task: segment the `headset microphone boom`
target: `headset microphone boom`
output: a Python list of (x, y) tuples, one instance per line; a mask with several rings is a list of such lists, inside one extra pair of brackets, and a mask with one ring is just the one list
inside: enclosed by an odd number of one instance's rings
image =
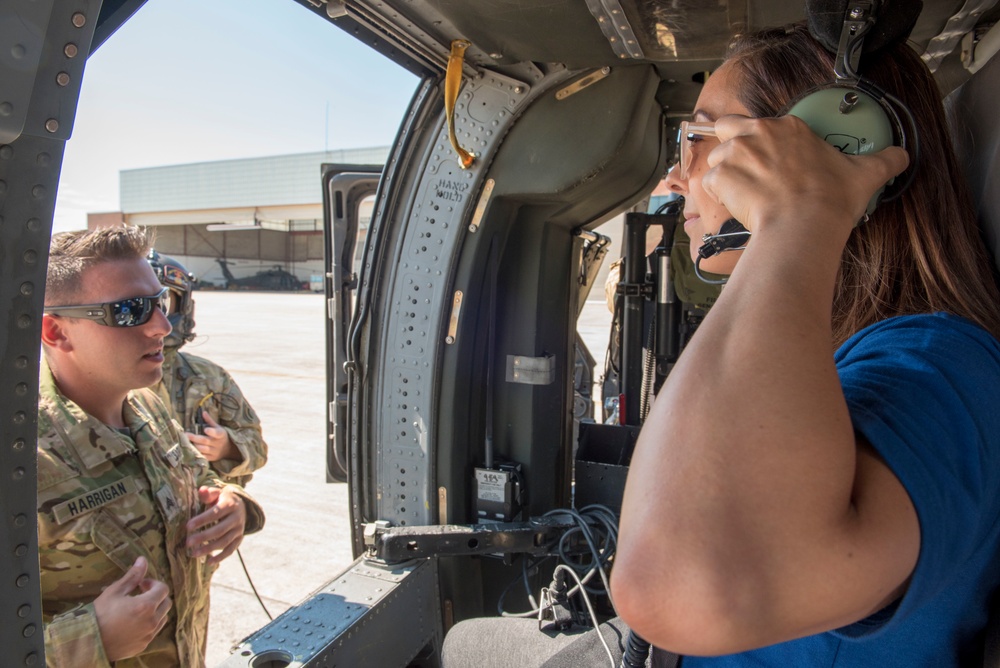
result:
[[(843, 152), (854, 155), (871, 154), (894, 145), (902, 147), (910, 153), (911, 163), (902, 181), (888, 195), (884, 186), (871, 197), (862, 222), (867, 219), (879, 203), (898, 197), (911, 181), (919, 158), (919, 140), (911, 112), (901, 101), (858, 73), (858, 66), (862, 53), (870, 53), (907, 39), (923, 4), (918, 1), (888, 0), (881, 8), (878, 0), (858, 0), (851, 2), (832, 0), (812, 0), (807, 2), (809, 30), (817, 40), (832, 52), (836, 50), (833, 81), (807, 91), (789, 104), (785, 113), (799, 117), (820, 137)], [(699, 270), (700, 261), (721, 252), (742, 250), (752, 234), (735, 218), (725, 221), (717, 233), (703, 237), (695, 267), (698, 278), (709, 283), (725, 283), (727, 279), (709, 280)]]

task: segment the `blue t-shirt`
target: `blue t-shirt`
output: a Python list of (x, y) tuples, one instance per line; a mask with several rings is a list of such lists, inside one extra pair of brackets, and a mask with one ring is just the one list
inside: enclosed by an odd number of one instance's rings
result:
[(864, 620), (838, 630), (735, 655), (710, 658), (684, 657), (681, 668), (816, 667), (844, 668), (953, 667), (981, 664), (982, 631), (987, 620), (990, 599), (1000, 577), (1000, 343), (983, 329), (961, 317), (941, 313), (893, 318), (866, 328), (849, 339), (834, 356), (854, 426), (882, 456), (908, 492), (918, 516), (922, 538), (918, 560), (905, 595), (894, 604)]

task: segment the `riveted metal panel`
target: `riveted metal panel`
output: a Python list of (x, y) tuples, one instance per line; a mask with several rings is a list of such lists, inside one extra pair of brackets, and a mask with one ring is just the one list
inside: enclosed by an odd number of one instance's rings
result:
[(4, 83), (0, 94), (0, 142), (9, 143), (21, 134), (28, 115), (28, 107), (42, 53), (45, 31), (54, 0), (45, 2), (21, 3), (8, 3), (0, 15), (0, 80)]
[[(6, 55), (25, 53), (12, 64), (25, 69), (17, 75), (31, 81), (28, 92), (16, 90), (17, 102), (9, 111), (25, 114), (19, 128), (4, 124), (0, 141), (0, 310), (4, 315), (0, 331), (0, 545), (0, 645), (3, 649), (4, 666), (45, 665), (37, 552), (37, 470), (36, 447), (38, 372), (41, 318), (49, 240), (65, 140), (72, 128), (83, 70), (100, 4), (100, 0), (61, 0), (57, 3), (5, 3), (0, 13), (2, 52)], [(33, 42), (20, 41), (10, 23), (23, 20)], [(4, 115), (4, 100), (0, 100), (0, 116)]]
[(517, 117), (533, 98), (570, 74), (559, 68), (530, 88), (527, 84), (487, 72), (465, 82), (456, 104), (455, 125), (460, 145), (477, 155), (471, 168), (462, 169), (449, 143), (443, 118), (425, 159), (407, 216), (407, 221), (391, 272), (387, 312), (383, 316), (383, 354), (374, 386), (379, 392), (374, 412), (375, 428), (374, 450), (377, 517), (396, 525), (432, 524), (436, 519), (437, 489), (432, 472), (435, 404), (435, 388), (440, 384), (436, 359), (445, 340), (454, 297), (448, 271), (467, 234), (476, 234), (468, 227), (492, 156)]
[(319, 589), (306, 600), (282, 614), (269, 624), (238, 644), (229, 658), (220, 666), (228, 668), (268, 665), (323, 667), (374, 666), (389, 668), (406, 666), (425, 647), (438, 648), (443, 635), (439, 602), (436, 560), (425, 560), (389, 567), (362, 559), (358, 560), (345, 572)]

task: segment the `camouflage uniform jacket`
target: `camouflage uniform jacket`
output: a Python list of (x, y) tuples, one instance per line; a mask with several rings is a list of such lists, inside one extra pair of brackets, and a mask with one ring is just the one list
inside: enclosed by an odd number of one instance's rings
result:
[(267, 461), (267, 446), (263, 439), (259, 419), (233, 379), (222, 367), (206, 359), (168, 348), (164, 350), (163, 379), (153, 389), (187, 431), (196, 434), (196, 422), (200, 407), (208, 410), (209, 414), (228, 432), (230, 439), (242, 455), (242, 462), (224, 459), (209, 463), (224, 481), (245, 486), (252, 477), (252, 472), (262, 467)]
[[(160, 401), (148, 389), (130, 392), (122, 409), (129, 436), (98, 421), (60, 393), (44, 360), (40, 376), (38, 439), (38, 539), (46, 655), (48, 666), (109, 666), (100, 637), (93, 602), (106, 586), (122, 577), (140, 555), (148, 560), (147, 576), (168, 584), (172, 603), (166, 624), (141, 655), (116, 662), (117, 668), (203, 667), (208, 622), (209, 582), (215, 567), (187, 556), (185, 522), (202, 510), (197, 492), (198, 486), (225, 487), (182, 433)], [(233, 486), (245, 502), (247, 514), (246, 534), (259, 530), (265, 521), (259, 505), (240, 488)]]

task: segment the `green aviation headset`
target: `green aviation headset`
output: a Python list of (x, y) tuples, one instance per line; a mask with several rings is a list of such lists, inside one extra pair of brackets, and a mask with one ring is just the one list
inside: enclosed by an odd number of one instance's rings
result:
[[(867, 219), (880, 203), (897, 198), (911, 183), (919, 156), (919, 142), (913, 115), (901, 101), (858, 73), (858, 64), (863, 50), (871, 51), (906, 38), (912, 29), (922, 5), (919, 0), (886, 0), (884, 9), (878, 0), (808, 0), (807, 14), (810, 33), (828, 50), (836, 53), (834, 69), (835, 80), (807, 91), (788, 105), (786, 113), (800, 118), (819, 136), (842, 152), (854, 155), (871, 154), (896, 144), (910, 152), (911, 164), (900, 183), (896, 184), (891, 180), (874, 194), (860, 223)], [(708, 283), (721, 284), (727, 280), (712, 280), (699, 271), (699, 262), (720, 252), (743, 250), (751, 234), (735, 218), (725, 221), (716, 235), (704, 235), (695, 270), (700, 279)], [(869, 45), (864, 44), (866, 36), (872, 38)]]
[[(846, 3), (842, 1), (816, 0), (807, 3), (810, 32), (826, 47), (831, 50), (830, 29), (824, 22), (824, 17), (843, 17), (834, 67), (836, 81), (809, 91), (789, 105), (787, 113), (801, 118), (819, 136), (842, 152), (854, 155), (875, 153), (895, 144), (913, 153), (915, 166), (919, 143), (912, 114), (900, 100), (858, 74), (858, 65), (866, 36), (873, 33), (880, 8), (878, 0), (854, 0)], [(917, 1), (907, 3), (902, 17), (898, 8), (903, 2), (887, 3), (896, 5), (893, 12), (884, 12), (881, 26), (889, 25), (874, 36), (874, 48), (881, 48), (888, 41), (894, 41), (909, 34), (923, 4)], [(901, 186), (887, 195), (885, 186), (878, 190), (868, 204), (865, 219), (873, 212), (879, 202), (896, 198), (909, 184), (915, 170), (911, 168)], [(909, 132), (902, 122), (901, 114), (905, 116)]]

